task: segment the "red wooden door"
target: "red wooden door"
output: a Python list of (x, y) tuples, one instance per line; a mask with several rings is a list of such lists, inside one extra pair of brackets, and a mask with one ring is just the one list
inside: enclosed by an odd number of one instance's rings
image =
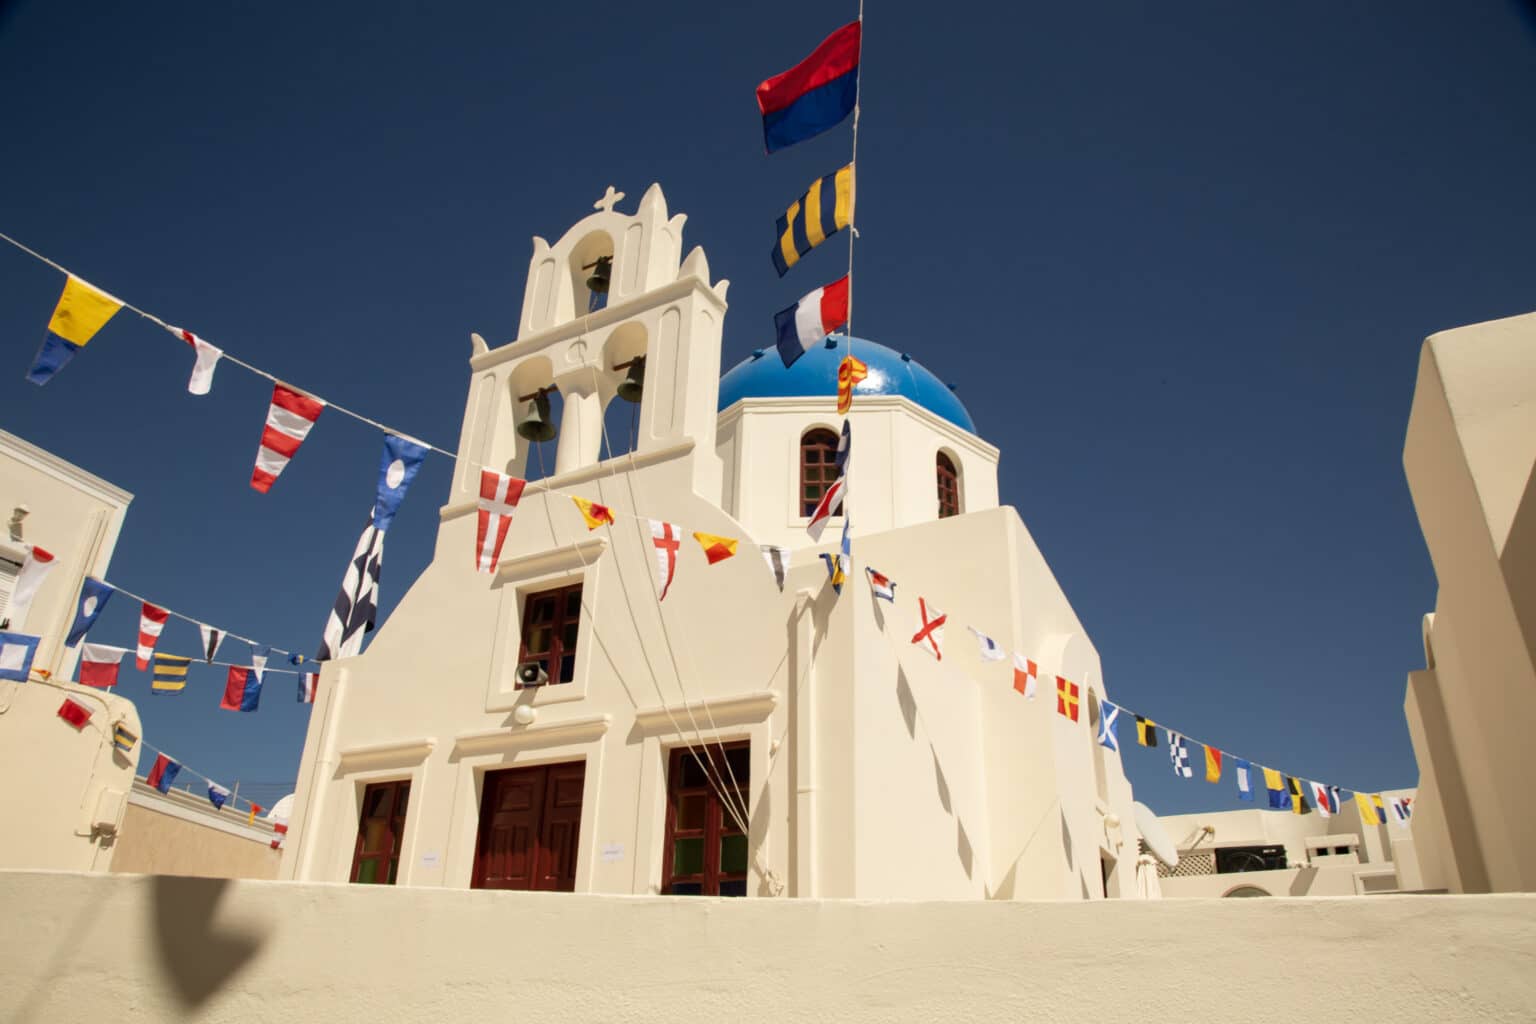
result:
[(487, 773), (484, 781), (481, 817), (472, 887), (526, 890), (573, 891), (585, 769), (584, 761), (564, 764), (531, 766)]

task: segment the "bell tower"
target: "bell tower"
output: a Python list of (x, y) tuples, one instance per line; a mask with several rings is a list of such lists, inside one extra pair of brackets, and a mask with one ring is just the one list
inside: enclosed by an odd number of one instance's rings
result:
[(634, 458), (653, 462), (673, 455), (692, 455), (694, 492), (719, 505), (722, 474), (714, 446), (722, 327), (729, 281), (710, 282), (706, 254), (697, 246), (682, 260), (683, 213), (669, 217), (661, 186), (652, 183), (632, 216), (614, 208), (625, 196), (610, 185), (592, 213), (574, 225), (553, 245), (535, 236), (516, 339), (493, 349), (473, 334), (472, 378), (459, 446), (460, 461), (452, 501), (471, 499), (478, 488), (477, 464), (523, 477), (530, 443), (516, 429), (538, 405), (533, 396), (558, 390), (562, 403), (553, 480), (598, 464), (604, 412), (623, 386), (628, 397), (641, 390)]

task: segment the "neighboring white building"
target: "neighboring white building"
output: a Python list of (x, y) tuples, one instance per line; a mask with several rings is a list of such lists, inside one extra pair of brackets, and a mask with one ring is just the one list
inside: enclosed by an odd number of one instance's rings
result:
[[(1136, 834), (1120, 759), (1093, 741), (1104, 682), (1097, 652), (1014, 508), (997, 505), (997, 449), (981, 439), (961, 403), (922, 365), (868, 340), (850, 343), (871, 369), (852, 410), (853, 575), (837, 597), (819, 554), (837, 543), (841, 519), (813, 549), (803, 529), (836, 445), (835, 374), (848, 340), (812, 350), (787, 372), (771, 349), (720, 375), (726, 281), (712, 282), (702, 249), (682, 257), (682, 215), (669, 216), (660, 188), (653, 185), (630, 216), (605, 201), (554, 245), (536, 238), (516, 341), (493, 349), (475, 339), (459, 456), (433, 559), (361, 656), (326, 665), (306, 741), (282, 877), (427, 886), (848, 897), (1096, 898), (1135, 894)], [(530, 444), (516, 432), (541, 388), (555, 388), (563, 399), (554, 475), (525, 491), (494, 577), (475, 573), (479, 465), (523, 476)], [(1082, 721), (1056, 715), (1051, 674), (1032, 704), (1011, 689), (1007, 665), (983, 664), (966, 623), (1081, 685)], [(637, 357), (645, 357), (634, 450), (602, 460), (604, 414)], [(651, 530), (634, 513), (684, 528), (677, 573), (665, 603), (657, 603)], [(951, 616), (942, 664), (910, 644), (920, 594)], [(621, 513), (615, 525), (589, 532), (567, 494), (598, 500)], [(741, 539), (736, 556), (708, 566), (691, 530)], [(898, 603), (875, 603), (863, 575), (869, 565), (898, 581)], [(794, 547), (782, 593), (763, 560), (763, 543)], [(602, 260), (612, 272), (606, 303), (592, 300), (587, 277)], [(524, 686), (542, 667), (550, 684)]]

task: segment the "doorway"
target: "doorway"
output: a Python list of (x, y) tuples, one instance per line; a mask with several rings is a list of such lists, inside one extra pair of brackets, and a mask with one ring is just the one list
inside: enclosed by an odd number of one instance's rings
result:
[(514, 768), (485, 773), (480, 821), (471, 886), (475, 888), (574, 892), (586, 762), (574, 762)]

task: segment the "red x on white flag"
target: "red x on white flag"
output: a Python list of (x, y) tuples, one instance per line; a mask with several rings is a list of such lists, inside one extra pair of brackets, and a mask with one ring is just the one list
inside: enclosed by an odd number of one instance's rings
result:
[(942, 660), (943, 628), (947, 620), (947, 615), (932, 607), (927, 605), (925, 599), (919, 596), (920, 627), (912, 638), (912, 643), (920, 645), (938, 660)]

